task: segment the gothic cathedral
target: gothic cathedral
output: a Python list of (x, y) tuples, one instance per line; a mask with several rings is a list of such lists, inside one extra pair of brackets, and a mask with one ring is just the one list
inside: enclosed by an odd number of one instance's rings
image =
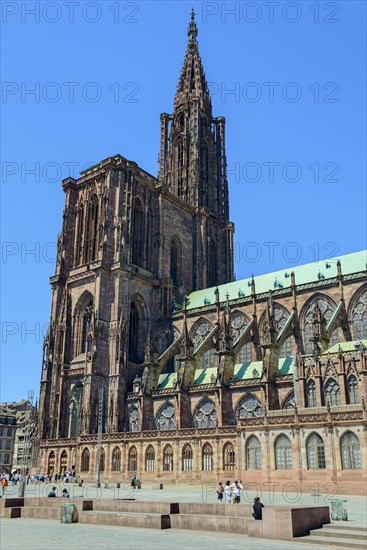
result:
[(212, 116), (211, 98), (198, 49), (196, 22), (193, 14), (189, 25), (187, 48), (174, 101), (173, 114), (162, 113), (160, 120), (159, 172), (157, 178), (118, 154), (82, 172), (79, 179), (68, 178), (61, 183), (66, 194), (62, 230), (59, 235), (56, 274), (50, 279), (53, 292), (49, 331), (44, 342), (39, 411), (37, 468), (50, 473), (74, 467), (87, 480), (95, 477), (98, 426), (103, 431), (98, 463), (103, 477), (120, 482), (134, 474), (146, 479), (189, 480), (215, 480), (234, 475), (245, 481), (274, 482), (281, 488), (289, 479), (308, 487), (317, 482), (335, 481), (345, 492), (362, 490), (361, 478), (366, 475), (367, 319), (367, 291), (366, 252), (361, 252), (235, 282), (233, 263), (233, 225), (230, 221), (225, 144), (225, 118)]

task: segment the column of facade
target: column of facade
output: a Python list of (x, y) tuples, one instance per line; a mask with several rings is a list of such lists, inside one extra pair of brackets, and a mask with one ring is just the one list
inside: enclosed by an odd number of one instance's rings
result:
[(137, 469), (137, 476), (138, 478), (142, 476), (144, 469), (144, 458), (145, 452), (144, 445), (143, 441), (139, 441), (141, 442), (137, 445), (138, 449)]
[[(265, 429), (263, 433), (264, 435), (264, 439), (263, 439), (265, 446), (265, 456), (266, 476), (266, 481), (270, 483), (272, 476), (271, 460), (270, 443), (270, 435), (269, 431)], [(259, 435), (258, 433), (257, 436)]]
[(300, 376), (296, 382), (296, 400), (298, 408), (303, 408), (306, 406), (305, 399), (306, 382), (304, 377), (302, 376), (301, 378)]
[(201, 456), (201, 440), (197, 437), (196, 436), (195, 442), (195, 446), (193, 450), (193, 455), (195, 455), (194, 466), (193, 470), (194, 470), (195, 477), (196, 479), (200, 479), (201, 475), (201, 469), (202, 465)]
[(321, 375), (316, 375), (315, 378), (315, 383), (316, 399), (316, 403), (318, 407), (321, 407), (323, 403), (323, 399), (322, 382)]
[(180, 467), (179, 469), (180, 463), (180, 457), (179, 459), (180, 453), (180, 448), (179, 441), (177, 438), (174, 442), (174, 460), (173, 464), (175, 479), (178, 479), (180, 475)]
[(162, 475), (162, 458), (161, 454), (162, 452), (162, 448), (161, 441), (158, 440), (157, 445), (156, 457), (157, 473), (157, 478), (160, 478)]
[(221, 470), (222, 470), (221, 464), (222, 450), (221, 441), (219, 437), (217, 437), (216, 440), (216, 468), (215, 466), (216, 479), (219, 479)]
[(295, 457), (294, 463), (296, 467), (296, 470), (298, 481), (302, 482), (303, 478), (303, 464), (301, 448), (300, 433), (300, 429), (296, 427), (295, 431), (294, 442), (292, 446), (292, 459), (294, 459)]
[(342, 406), (347, 404), (348, 403), (347, 396), (346, 377), (344, 372), (338, 372), (338, 380), (340, 391), (340, 403)]

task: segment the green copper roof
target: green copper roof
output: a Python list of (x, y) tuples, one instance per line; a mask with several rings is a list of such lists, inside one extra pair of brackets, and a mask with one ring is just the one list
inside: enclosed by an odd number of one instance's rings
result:
[(212, 380), (213, 376), (216, 382), (217, 374), (217, 368), (215, 367), (206, 367), (208, 368), (198, 369), (196, 370), (194, 380), (194, 385), (209, 384), (213, 383)]
[[(236, 364), (234, 368), (234, 372), (232, 380), (237, 381), (244, 380), (248, 380), (261, 377), (263, 366), (263, 361), (254, 361)], [(218, 370), (217, 367), (209, 367), (196, 369), (193, 384), (195, 386), (211, 384), (213, 383), (214, 378), (217, 379)], [(160, 374), (157, 389), (158, 390), (174, 389), (177, 379), (177, 373)], [(295, 358), (291, 356), (279, 360), (278, 374), (281, 376), (291, 374), (293, 373), (295, 362)], [(367, 341), (363, 341), (367, 346)], [(347, 345), (352, 343), (343, 343)]]
[(165, 373), (167, 374), (163, 374), (159, 375), (158, 385), (157, 386), (157, 390), (169, 389), (173, 389), (175, 385), (177, 378), (177, 373)]
[(367, 348), (367, 340), (356, 340), (358, 341), (353, 341), (338, 343), (333, 346), (326, 351), (325, 353), (338, 353), (340, 347), (343, 352), (354, 351), (358, 351), (360, 350), (362, 346), (366, 348)]
[[(246, 362), (235, 365), (233, 379), (234, 381), (258, 378), (261, 376), (263, 367), (263, 361), (254, 361), (252, 362)], [(255, 375), (253, 374), (255, 370)]]
[[(317, 282), (321, 280), (335, 278), (337, 275), (337, 261), (340, 260), (342, 273), (344, 275), (366, 271), (367, 257), (367, 250), (338, 257), (299, 266), (294, 266), (288, 265), (285, 269), (278, 271), (254, 277), (256, 294), (266, 293), (270, 290), (275, 290), (291, 287), (291, 273), (293, 270), (295, 277), (295, 283), (297, 286), (310, 283)], [(247, 297), (251, 296), (251, 278), (245, 279), (225, 284), (219, 286), (219, 293), (220, 301), (224, 303), (228, 292), (229, 300), (236, 300), (243, 297)], [(187, 297), (187, 310), (203, 307), (211, 304), (215, 304), (215, 286), (207, 289), (192, 292)], [(176, 304), (176, 310), (182, 309), (180, 304)]]
[(295, 362), (295, 357), (291, 356), (287, 356), (289, 357), (282, 358), (279, 360), (278, 367), (278, 374), (281, 376), (286, 375), (293, 374), (294, 370)]

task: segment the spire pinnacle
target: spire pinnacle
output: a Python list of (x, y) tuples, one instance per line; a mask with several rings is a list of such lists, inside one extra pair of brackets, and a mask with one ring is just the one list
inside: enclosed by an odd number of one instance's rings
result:
[(191, 15), (191, 19), (188, 30), (188, 35), (190, 38), (190, 40), (195, 41), (195, 40), (197, 36), (198, 32), (195, 20), (195, 15), (194, 8), (192, 8)]

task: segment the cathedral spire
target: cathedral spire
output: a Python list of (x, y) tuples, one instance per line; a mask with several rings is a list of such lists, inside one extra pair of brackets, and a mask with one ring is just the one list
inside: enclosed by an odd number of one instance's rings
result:
[[(187, 48), (178, 82), (172, 114), (165, 113), (161, 114), (159, 169), (159, 179), (164, 188), (195, 209), (197, 220), (196, 233), (199, 237), (195, 244), (194, 258), (193, 288), (201, 288), (214, 286), (233, 280), (232, 236), (234, 227), (229, 221), (228, 186), (226, 170), (227, 166), (225, 148), (225, 119), (221, 117), (214, 118), (212, 114), (212, 105), (207, 82), (199, 52), (197, 39), (198, 31), (195, 19), (195, 14), (192, 9), (188, 30)], [(218, 258), (224, 259), (219, 263)]]
[(197, 38), (198, 32), (197, 26), (195, 20), (195, 14), (193, 9), (191, 15), (191, 20), (188, 29), (188, 40), (186, 52), (180, 75), (174, 102), (174, 110), (179, 109), (189, 101), (195, 98), (199, 100), (201, 108), (205, 106), (209, 110), (208, 115), (211, 116), (211, 99), (209, 94), (208, 87), (201, 59), (199, 54)]

